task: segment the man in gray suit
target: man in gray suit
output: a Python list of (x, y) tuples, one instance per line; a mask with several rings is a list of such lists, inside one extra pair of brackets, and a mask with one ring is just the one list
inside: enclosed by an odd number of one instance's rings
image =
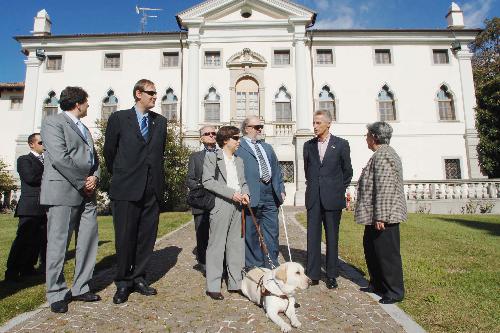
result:
[[(88, 129), (80, 120), (87, 115), (88, 103), (88, 95), (81, 87), (66, 87), (61, 93), (59, 102), (62, 113), (46, 118), (42, 124), (41, 135), (46, 149), (45, 164), (41, 187), (40, 204), (48, 206), (46, 276), (47, 298), (52, 312), (61, 313), (67, 312), (69, 301), (74, 300), (89, 302), (99, 301), (100, 297), (89, 290), (89, 282), (92, 277), (96, 259), (98, 240), (97, 215), (95, 191), (97, 186), (99, 174), (99, 163), (91, 134)], [(66, 251), (73, 232), (78, 227), (78, 241), (76, 246), (75, 273), (71, 291), (68, 290), (64, 277), (64, 265)]]

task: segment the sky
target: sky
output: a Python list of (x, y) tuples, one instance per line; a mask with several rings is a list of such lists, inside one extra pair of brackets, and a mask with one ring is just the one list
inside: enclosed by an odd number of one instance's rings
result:
[[(0, 15), (0, 43), (2, 51), (0, 55), (0, 82), (13, 82), (24, 81), (25, 70), (24, 57), (20, 52), (20, 45), (11, 37), (22, 35), (29, 35), (33, 27), (33, 18), (39, 10), (46, 9), (52, 19), (52, 35), (86, 33), (140, 32), (140, 18), (135, 11), (135, 6), (157, 8), (163, 9), (155, 14), (159, 17), (148, 20), (147, 31), (179, 31), (174, 15), (202, 1), (200, 0), (89, 0), (83, 1), (61, 0), (0, 0), (0, 4), (4, 3)], [(320, 29), (379, 28), (393, 29), (402, 28), (446, 28), (446, 16), (451, 1), (445, 0), (296, 0), (295, 2), (306, 6), (316, 11), (318, 15), (314, 28)], [(465, 23), (467, 27), (482, 27), (484, 19), (500, 15), (500, 0), (459, 0), (455, 2), (464, 10)]]

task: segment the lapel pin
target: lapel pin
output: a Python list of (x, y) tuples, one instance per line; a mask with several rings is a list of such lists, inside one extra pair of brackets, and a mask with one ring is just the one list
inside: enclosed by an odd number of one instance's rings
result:
[(333, 145), (330, 147), (333, 149), (337, 148)]

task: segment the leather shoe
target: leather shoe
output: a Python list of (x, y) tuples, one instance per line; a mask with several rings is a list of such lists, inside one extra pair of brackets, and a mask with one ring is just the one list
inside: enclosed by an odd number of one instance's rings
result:
[(319, 284), (319, 280), (313, 280), (315, 279), (311, 280), (309, 284), (312, 286), (315, 286)]
[(125, 287), (119, 287), (113, 297), (113, 303), (115, 304), (119, 304), (127, 302), (130, 292), (129, 288)]
[(89, 292), (79, 295), (76, 296), (72, 296), (72, 300), (76, 301), (89, 302), (94, 302), (102, 300), (100, 296), (89, 291)]
[(50, 304), (51, 311), (55, 313), (66, 313), (68, 310), (68, 303), (66, 300), (63, 300), (52, 303), (51, 306)]
[(219, 292), (212, 292), (206, 291), (206, 295), (210, 297), (215, 300), (223, 300), (224, 298), (224, 296)]
[(338, 284), (335, 278), (328, 278), (326, 282), (326, 287), (329, 289), (334, 289), (338, 287)]
[(399, 302), (403, 301), (401, 300), (403, 299), (395, 299), (388, 297), (382, 297), (379, 302), (379, 303), (384, 304), (393, 304)]
[(157, 294), (157, 290), (147, 285), (143, 282), (136, 282), (134, 285), (134, 291), (135, 291), (143, 295), (148, 296), (156, 295)]

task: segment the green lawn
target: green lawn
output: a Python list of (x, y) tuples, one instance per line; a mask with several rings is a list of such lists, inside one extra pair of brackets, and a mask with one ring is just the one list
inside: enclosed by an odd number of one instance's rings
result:
[[(4, 282), (4, 275), (6, 267), (6, 263), (11, 244), (16, 234), (18, 220), (10, 215), (0, 214), (0, 251), (0, 324), (4, 323), (15, 316), (21, 313), (32, 310), (45, 302), (45, 292), (44, 277), (35, 277), (23, 280), (23, 282), (14, 284)], [(97, 257), (96, 273), (113, 265), (115, 252), (114, 245), (114, 232), (112, 222), (112, 218), (109, 216), (98, 217), (99, 229), (99, 245)], [(160, 216), (160, 221), (158, 233), (158, 237), (160, 237), (189, 221), (193, 216), (189, 213), (175, 213), (162, 213)], [(74, 266), (74, 258), (67, 261), (65, 268), (65, 274), (67, 281), (71, 282)], [(72, 242), (69, 249), (71, 253), (74, 248), (74, 243)]]
[[(410, 214), (409, 221), (401, 226), (401, 251), (403, 262), (406, 298), (399, 306), (427, 330), (431, 332), (500, 332), (500, 216), (474, 215), (440, 215)], [(355, 224), (352, 213), (343, 213), (340, 235), (340, 256), (349, 263), (367, 274), (363, 251), (362, 241), (364, 226)], [(300, 213), (296, 215), (300, 222), (306, 225), (305, 213)]]

